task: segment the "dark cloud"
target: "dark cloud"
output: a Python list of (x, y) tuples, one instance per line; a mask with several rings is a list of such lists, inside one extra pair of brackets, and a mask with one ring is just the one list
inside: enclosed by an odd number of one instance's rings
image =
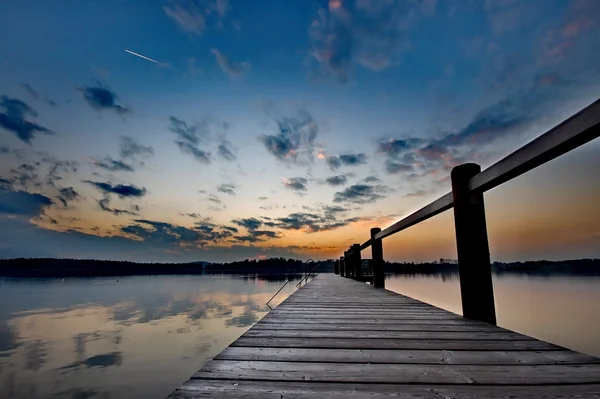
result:
[(26, 83), (24, 83), (20, 85), (33, 99), (38, 100), (39, 98), (40, 97), (38, 92), (30, 85)]
[(115, 194), (122, 198), (138, 198), (144, 196), (146, 193), (146, 189), (137, 187), (134, 185), (129, 185), (123, 184), (113, 185), (109, 183), (105, 182), (97, 182), (86, 180), (84, 182), (92, 185), (105, 194)]
[(235, 189), (237, 188), (234, 185), (230, 184), (222, 184), (217, 187), (217, 191), (234, 196), (236, 195)]
[(45, 209), (53, 204), (51, 199), (43, 195), (35, 193), (31, 193), (20, 190), (13, 190), (5, 185), (0, 185), (0, 214), (19, 216), (24, 216), (29, 218), (38, 217), (44, 213)]
[(236, 156), (233, 151), (231, 142), (227, 141), (224, 141), (218, 145), (218, 154), (224, 159), (228, 161), (234, 161), (237, 159)]
[(359, 153), (355, 154), (343, 154), (338, 157), (334, 156), (327, 156), (326, 161), (331, 170), (335, 170), (339, 168), (344, 165), (347, 166), (355, 166), (363, 164), (366, 164), (366, 155), (363, 153)]
[(133, 220), (138, 224), (126, 226), (121, 228), (122, 232), (133, 235), (142, 240), (152, 242), (159, 242), (164, 244), (180, 246), (190, 246), (188, 245), (203, 247), (209, 243), (213, 243), (221, 241), (232, 236), (231, 231), (223, 229), (216, 229), (214, 225), (200, 222), (193, 228), (174, 225), (169, 223), (140, 219)]
[(343, 202), (359, 204), (364, 204), (376, 202), (376, 201), (385, 197), (385, 193), (389, 190), (386, 186), (380, 185), (375, 185), (358, 184), (348, 187), (340, 192), (335, 193), (333, 201), (336, 202)]
[[(108, 198), (104, 198), (98, 201), (99, 206), (103, 211), (111, 213), (117, 216), (122, 215), (120, 214), (133, 215), (138, 215), (137, 211), (132, 211), (114, 208), (110, 208), (110, 199)], [(139, 208), (136, 204), (135, 208), (136, 207), (137, 207), (139, 211)]]
[(328, 164), (331, 169), (331, 170), (335, 170), (341, 167), (343, 165), (342, 164), (339, 158), (335, 156), (327, 156), (326, 159), (327, 164)]
[(225, 231), (226, 230), (230, 231), (234, 233), (238, 233), (240, 231), (236, 228), (231, 226), (224, 226), (222, 227)]
[(294, 191), (301, 191), (299, 192), (307, 191), (307, 187), (308, 181), (306, 178), (298, 177), (291, 177), (293, 178), (288, 178), (283, 181), (284, 186)]
[(35, 118), (39, 115), (34, 109), (21, 100), (2, 95), (0, 98), (0, 108), (4, 108), (4, 112), (0, 112), (0, 125), (3, 129), (12, 133), (24, 142), (30, 144), (35, 135), (39, 133), (46, 134), (53, 134), (53, 132), (43, 126), (27, 120), (27, 117)]
[(346, 184), (348, 178), (344, 175), (338, 175), (336, 176), (332, 176), (325, 179), (326, 183), (332, 186), (338, 186)]
[(249, 64), (245, 62), (236, 62), (232, 61), (226, 56), (218, 50), (213, 48), (211, 51), (215, 58), (221, 70), (231, 77), (239, 77), (245, 74), (249, 68)]
[(366, 155), (362, 153), (358, 154), (344, 154), (339, 157), (340, 161), (343, 165), (352, 166), (364, 164), (366, 164)]
[(261, 227), (263, 223), (259, 220), (255, 218), (247, 218), (245, 219), (240, 219), (232, 220), (232, 223), (245, 228), (248, 230), (255, 230)]
[(264, 200), (268, 200), (268, 197), (258, 197), (259, 200), (263, 201)]
[(65, 187), (59, 189), (59, 196), (57, 197), (64, 207), (67, 207), (69, 202), (72, 201), (76, 200), (81, 197), (73, 187)]
[(195, 126), (189, 125), (184, 121), (172, 116), (170, 118), (171, 125), (169, 129), (178, 136), (178, 139), (175, 141), (183, 153), (192, 154), (196, 160), (204, 164), (211, 164), (211, 153), (199, 148), (201, 142), (201, 138), (205, 139), (208, 134), (208, 124), (205, 120), (202, 124)]
[(377, 176), (372, 175), (367, 177), (364, 180), (364, 182), (369, 183), (377, 183), (381, 182), (381, 178), (380, 180)]
[[(309, 31), (312, 47), (312, 57), (311, 74), (312, 78), (333, 78), (343, 84), (350, 80), (351, 71), (356, 64), (374, 71), (380, 70), (389, 66), (400, 52), (409, 48), (408, 33), (409, 28), (414, 25), (423, 14), (430, 14), (431, 7), (423, 7), (415, 2), (399, 1), (360, 1), (329, 1), (329, 10), (321, 9), (317, 19), (312, 22)], [(422, 3), (435, 4), (429, 0)]]
[(111, 110), (122, 115), (132, 112), (129, 109), (119, 104), (118, 105), (119, 99), (117, 95), (109, 89), (99, 86), (94, 87), (92, 86), (84, 86), (79, 88), (79, 90), (82, 94), (84, 98), (90, 106), (99, 111), (106, 110)]
[(94, 162), (94, 165), (101, 168), (112, 172), (119, 171), (126, 171), (133, 172), (134, 170), (133, 166), (129, 165), (122, 161), (116, 160), (112, 158), (107, 156), (103, 160)]
[(137, 157), (141, 157), (150, 156), (154, 154), (154, 149), (150, 146), (145, 146), (137, 142), (133, 138), (126, 136), (120, 136), (120, 149), (119, 154), (121, 158), (126, 159), (134, 159)]
[(314, 159), (314, 143), (320, 129), (310, 113), (305, 110), (298, 110), (297, 115), (292, 117), (286, 117), (277, 119), (278, 133), (273, 135), (264, 135), (259, 138), (267, 150), (271, 154), (281, 161), (293, 163), (301, 163), (312, 162)]

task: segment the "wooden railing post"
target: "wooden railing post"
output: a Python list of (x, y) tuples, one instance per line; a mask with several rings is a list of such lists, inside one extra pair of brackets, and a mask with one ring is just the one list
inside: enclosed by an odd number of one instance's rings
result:
[(496, 319), (488, 242), (483, 193), (472, 193), (469, 189), (469, 182), (471, 178), (481, 172), (481, 167), (473, 162), (454, 167), (451, 176), (458, 263), (459, 263), (460, 283), (463, 316), (468, 318), (482, 321), (496, 325)]
[(383, 252), (381, 239), (375, 239), (375, 235), (380, 232), (381, 232), (381, 228), (373, 228), (370, 230), (371, 238), (372, 264), (372, 285), (376, 288), (385, 288), (384, 265)]
[(361, 253), (360, 249), (361, 245), (359, 244), (354, 244), (352, 245), (353, 253), (353, 258), (355, 267), (354, 268), (355, 271), (354, 275), (354, 279), (358, 281), (363, 281), (362, 264)]
[(343, 268), (344, 274), (343, 272), (343, 277), (348, 277), (349, 271), (349, 266), (348, 251), (344, 251), (343, 262)]
[(334, 260), (334, 274), (339, 275), (339, 260)]

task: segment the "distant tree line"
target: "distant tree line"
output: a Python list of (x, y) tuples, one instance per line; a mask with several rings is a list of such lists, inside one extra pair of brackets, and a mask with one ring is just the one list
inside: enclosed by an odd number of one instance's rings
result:
[(278, 274), (290, 274), (307, 272), (317, 265), (317, 272), (333, 272), (333, 260), (321, 261), (308, 264), (296, 259), (274, 258), (255, 260), (248, 260), (226, 263), (193, 262), (187, 263), (145, 263), (125, 261), (116, 261), (85, 259), (26, 258), (13, 259), (0, 260), (0, 276), (23, 277), (64, 277), (87, 276), (155, 275), (232, 273), (245, 274), (249, 273)]
[[(316, 266), (317, 273), (334, 272), (334, 259), (307, 263), (297, 259), (287, 258), (248, 259), (229, 263), (192, 262), (188, 263), (144, 263), (125, 261), (115, 261), (84, 259), (19, 258), (15, 259), (0, 260), (0, 276), (15, 277), (57, 277), (100, 276), (152, 275), (199, 274), (237, 274), (284, 275), (303, 274), (312, 270)], [(571, 275), (600, 275), (600, 259), (578, 259), (574, 260), (554, 261), (492, 262), (492, 270), (496, 273), (562, 274)], [(437, 261), (419, 263), (411, 262), (385, 262), (385, 272), (391, 274), (458, 274), (458, 262), (450, 259), (441, 259)], [(369, 262), (364, 261), (364, 273), (368, 274)]]

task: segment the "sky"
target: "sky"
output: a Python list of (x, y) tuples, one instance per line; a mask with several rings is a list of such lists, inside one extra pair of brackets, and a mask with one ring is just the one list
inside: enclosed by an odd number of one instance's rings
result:
[[(600, 92), (600, 5), (597, 0), (329, 0), (149, 0), (145, 1), (9, 0), (0, 3), (0, 257), (62, 257), (164, 262), (221, 261), (279, 256), (307, 259), (338, 258), (349, 245), (368, 240), (370, 227), (384, 228), (450, 191), (449, 171), (456, 165), (472, 161), (485, 168), (598, 99)], [(599, 142), (593, 142), (485, 194), (486, 214), (492, 259), (498, 261), (600, 257), (600, 178)], [(450, 211), (384, 240), (384, 258), (396, 261), (421, 261), (456, 257), (453, 216)]]

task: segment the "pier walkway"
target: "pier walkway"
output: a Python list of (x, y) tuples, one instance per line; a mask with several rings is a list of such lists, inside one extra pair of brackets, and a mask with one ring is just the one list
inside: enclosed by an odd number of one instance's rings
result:
[(600, 359), (579, 353), (480, 321), (474, 321), (405, 296), (333, 274), (321, 274), (289, 297), (171, 394), (168, 399), (199, 398), (370, 398), (389, 397), (432, 399), (522, 398), (600, 398)]

